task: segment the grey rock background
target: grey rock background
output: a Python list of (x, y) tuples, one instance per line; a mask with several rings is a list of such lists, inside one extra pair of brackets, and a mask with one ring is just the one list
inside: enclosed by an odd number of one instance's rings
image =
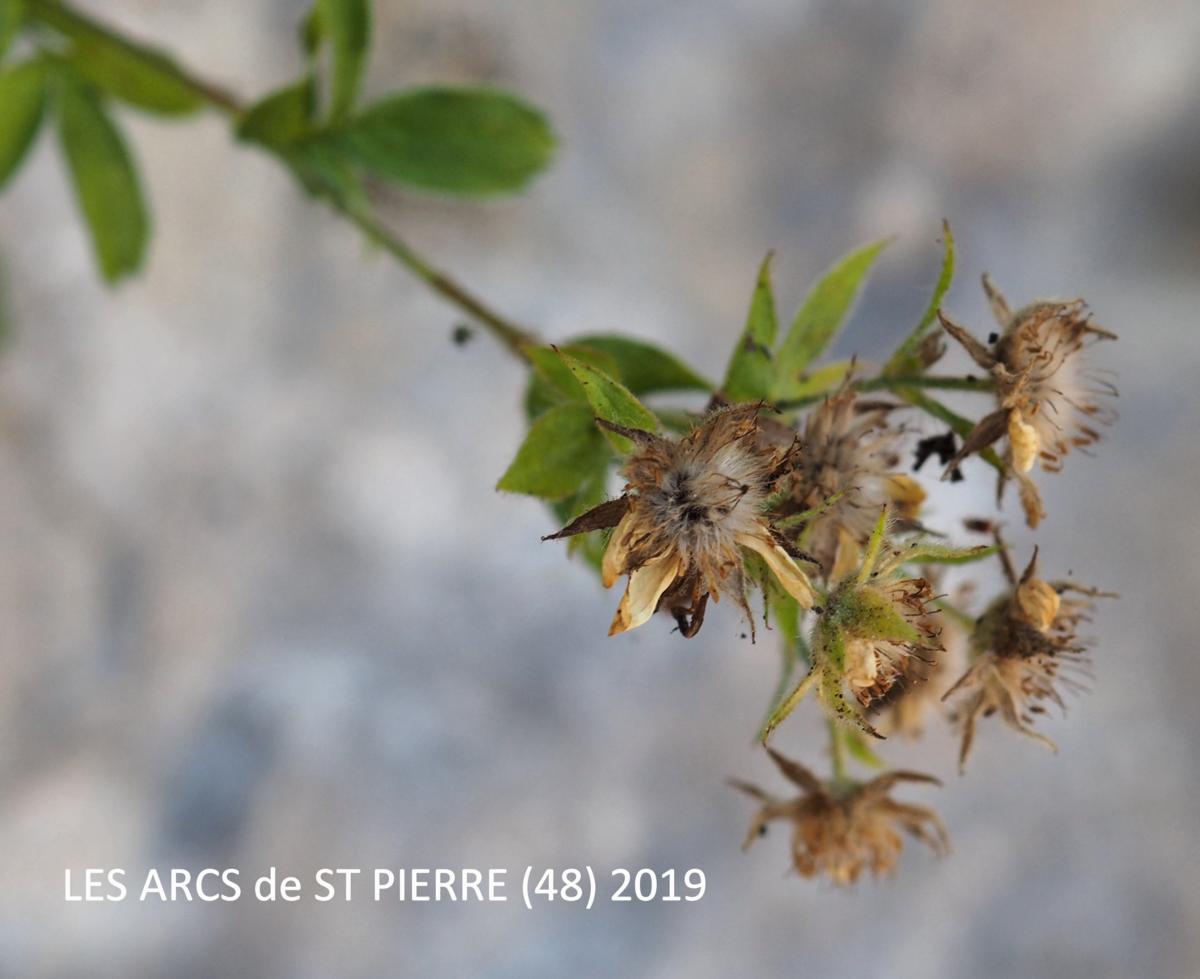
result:
[[(895, 880), (843, 892), (788, 877), (782, 832), (740, 854), (748, 803), (721, 785), (725, 774), (773, 778), (748, 741), (775, 679), (773, 644), (750, 645), (724, 605), (691, 644), (657, 622), (620, 641), (603, 637), (616, 598), (539, 537), (552, 523), (537, 503), (491, 491), (520, 438), (520, 373), (484, 335), (461, 350), (449, 343), (457, 315), (292, 189), (267, 159), (233, 146), (215, 118), (180, 126), (129, 116), (158, 228), (146, 274), (111, 295), (99, 287), (49, 139), (0, 206), (10, 335), (0, 361), (0, 975), (23, 976), (635, 975), (1192, 976), (1200, 973), (1197, 742), (1200, 523), (1195, 515), (1200, 227), (1200, 6), (1185, 2), (702, 2), (378, 2), (372, 88), (429, 80), (487, 80), (515, 87), (549, 109), (564, 144), (556, 166), (521, 199), (479, 207), (397, 197), (388, 215), (416, 243), (501, 308), (554, 338), (605, 327), (666, 341), (711, 375), (720, 373), (763, 251), (775, 246), (781, 306), (794, 309), (812, 275), (856, 242), (898, 233), (840, 346), (871, 355), (915, 321), (937, 269), (939, 218), (949, 216), (960, 240), (960, 274), (949, 303), (966, 323), (986, 322), (977, 276), (986, 267), (1015, 299), (1081, 293), (1124, 341), (1101, 355), (1120, 370), (1122, 419), (1095, 459), (1075, 458), (1048, 488), (1050, 519), (1040, 540), (1050, 567), (1125, 593), (1099, 614), (1096, 688), (1045, 727), (1061, 745), (1056, 757), (991, 722), (966, 779), (954, 775), (954, 737), (941, 725), (919, 746), (888, 745), (888, 758), (944, 775), (947, 788), (906, 794), (937, 805), (953, 831), (955, 854), (940, 862), (911, 847)], [(306, 875), (317, 867), (582, 865), (706, 869), (709, 892), (700, 904), (542, 908), (373, 904), (91, 905), (63, 903), (64, 867), (233, 866)], [(97, 1), (87, 6), (175, 51), (244, 94), (264, 91), (299, 71), (292, 33), (303, 3)], [(990, 480), (980, 471), (972, 488), (940, 488), (931, 503), (944, 525), (989, 506)], [(785, 748), (819, 765), (824, 741), (812, 710), (781, 732)]]

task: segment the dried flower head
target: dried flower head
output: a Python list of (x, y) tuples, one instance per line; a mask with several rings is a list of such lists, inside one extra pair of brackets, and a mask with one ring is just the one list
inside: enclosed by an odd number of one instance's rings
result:
[(814, 685), (827, 708), (838, 718), (877, 738), (883, 737), (868, 718), (869, 711), (885, 703), (896, 686), (905, 682), (911, 674), (934, 667), (942, 646), (932, 590), (927, 580), (906, 574), (904, 566), (933, 562), (963, 562), (990, 555), (995, 547), (954, 548), (919, 540), (901, 546), (887, 538), (888, 507), (882, 508), (858, 570), (842, 579), (830, 592), (819, 612), (812, 643), (813, 666), (809, 673), (771, 713), (760, 735), (764, 742)]
[[(954, 668), (957, 658), (954, 651), (959, 649), (965, 637), (961, 629), (939, 611), (927, 607), (927, 611), (916, 624), (918, 629), (929, 635), (936, 635), (942, 645), (932, 663), (912, 655), (896, 682), (869, 705), (868, 716), (874, 727), (887, 737), (895, 734), (914, 740), (923, 735), (927, 714), (941, 707), (941, 698), (957, 674)], [(938, 578), (935, 574), (930, 580), (930, 589), (937, 589)]]
[(1044, 713), (1049, 702), (1066, 712), (1061, 690), (1073, 692), (1084, 689), (1077, 677), (1086, 677), (1089, 663), (1086, 653), (1088, 643), (1077, 636), (1077, 629), (1093, 608), (1092, 598), (1115, 596), (1065, 582), (1047, 582), (1037, 576), (1037, 550), (1019, 580), (1005, 561), (1012, 588), (989, 606), (980, 619), (971, 641), (972, 665), (944, 695), (943, 700), (958, 694), (970, 694), (956, 715), (962, 726), (960, 769), (964, 768), (974, 741), (977, 719), (999, 712), (1009, 726), (1056, 751), (1055, 743), (1032, 727), (1036, 715)]
[(983, 418), (969, 434), (947, 468), (948, 474), (966, 457), (1007, 436), (1004, 458), (1006, 475), (1016, 478), (1028, 525), (1035, 528), (1045, 514), (1038, 488), (1028, 474), (1039, 460), (1045, 472), (1059, 472), (1071, 447), (1085, 448), (1100, 439), (1098, 425), (1109, 424), (1115, 415), (1105, 401), (1118, 393), (1107, 377), (1088, 367), (1082, 353), (1092, 341), (1116, 338), (1114, 334), (1092, 323), (1083, 300), (1035, 302), (1014, 312), (985, 274), (983, 285), (1002, 331), (988, 347), (938, 311), (944, 329), (961, 344), (976, 363), (991, 373), (999, 408)]
[(712, 410), (692, 432), (677, 441), (644, 431), (600, 423), (633, 441), (636, 447), (621, 469), (627, 481), (622, 496), (587, 512), (551, 538), (616, 526), (603, 557), (601, 572), (605, 588), (627, 574), (628, 584), (612, 623), (610, 636), (642, 625), (661, 607), (671, 612), (684, 636), (694, 636), (701, 626), (708, 599), (718, 600), (723, 591), (733, 594), (748, 616), (743, 568), (746, 550), (759, 554), (786, 591), (804, 608), (812, 606), (815, 597), (809, 580), (795, 560), (803, 556), (773, 528), (763, 506), (795, 448), (769, 448), (759, 439), (758, 405), (738, 405)]
[(948, 852), (948, 835), (943, 824), (933, 809), (895, 801), (887, 794), (900, 781), (940, 784), (933, 776), (907, 771), (891, 771), (865, 783), (842, 780), (822, 782), (803, 766), (768, 748), (768, 752), (785, 777), (803, 791), (800, 796), (783, 801), (748, 783), (732, 780), (731, 784), (764, 803), (753, 819), (743, 847), (748, 848), (775, 819), (793, 823), (791, 846), (792, 865), (799, 875), (809, 878), (822, 873), (839, 886), (854, 883), (866, 868), (877, 878), (892, 873), (903, 846), (900, 830), (926, 843), (938, 856)]
[(818, 628), (827, 631), (839, 628), (844, 652), (844, 675), (846, 683), (861, 707), (866, 711), (880, 705), (910, 679), (923, 679), (936, 662), (937, 654), (942, 650), (940, 621), (930, 603), (933, 597), (931, 586), (924, 578), (899, 578), (879, 583), (857, 583), (852, 577), (842, 583), (829, 601), (829, 611)]
[(794, 466), (781, 485), (786, 495), (775, 511), (784, 519), (808, 512), (813, 514), (798, 531), (798, 544), (817, 558), (830, 580), (837, 580), (856, 565), (882, 505), (892, 501), (896, 512), (913, 520), (926, 494), (914, 479), (898, 471), (903, 430), (889, 422), (891, 414), (898, 406), (884, 402), (859, 400), (853, 390), (845, 386), (809, 413)]

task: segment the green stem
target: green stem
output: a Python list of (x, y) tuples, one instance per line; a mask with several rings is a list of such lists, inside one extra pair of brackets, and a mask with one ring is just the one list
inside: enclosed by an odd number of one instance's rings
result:
[[(882, 376), (854, 381), (849, 385), (856, 391), (865, 392), (884, 390), (899, 391), (918, 389), (933, 389), (956, 390), (989, 393), (994, 389), (990, 379), (964, 376), (913, 375), (911, 376)], [(776, 407), (783, 410), (805, 407), (823, 400), (828, 396), (828, 391), (776, 403)]]
[(25, 0), (26, 16), (54, 29), (70, 38), (99, 40), (119, 48), (126, 54), (152, 63), (156, 70), (168, 72), (180, 83), (209, 105), (229, 116), (239, 115), (243, 110), (236, 97), (221, 87), (188, 72), (159, 50), (131, 39), (97, 20), (55, 0)]
[(361, 230), (371, 240), (385, 250), (434, 291), (481, 323), (511, 352), (523, 360), (528, 361), (528, 350), (541, 344), (538, 338), (493, 310), (483, 301), (433, 266), (414, 249), (363, 209), (344, 201), (333, 199), (335, 209)]
[(832, 770), (832, 776), (835, 781), (839, 781), (845, 779), (845, 762), (844, 733), (840, 723), (829, 717), (827, 724), (830, 740), (830, 751)]
[[(335, 210), (391, 255), (434, 292), (476, 320), (490, 332), (511, 352), (524, 361), (528, 361), (528, 350), (541, 344), (537, 337), (494, 310), (482, 300), (435, 267), (410, 245), (357, 204), (333, 197), (331, 201)], [(235, 120), (245, 112), (245, 106), (225, 89), (199, 77), (153, 47), (131, 40), (113, 28), (56, 0), (27, 0), (26, 13), (28, 18), (43, 24), (70, 38), (98, 40), (117, 47), (130, 56), (152, 63), (156, 70), (169, 72), (177, 81), (210, 107)]]
[(795, 708), (808, 692), (820, 676), (817, 669), (813, 668), (796, 686), (783, 702), (779, 704), (763, 726), (759, 736), (759, 741), (764, 744), (768, 741), (772, 733), (778, 726)]
[(781, 645), (781, 673), (775, 689), (770, 700), (767, 711), (760, 726), (760, 733), (766, 730), (779, 705), (787, 692), (799, 658), (797, 654), (796, 644), (785, 637)]

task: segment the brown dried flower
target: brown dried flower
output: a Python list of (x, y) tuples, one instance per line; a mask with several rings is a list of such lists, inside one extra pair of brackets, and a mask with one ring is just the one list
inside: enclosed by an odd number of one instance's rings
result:
[(775, 819), (793, 823), (791, 843), (792, 864), (796, 872), (808, 879), (822, 873), (839, 886), (854, 883), (866, 868), (877, 878), (892, 873), (903, 846), (901, 830), (924, 842), (939, 856), (949, 851), (948, 836), (943, 824), (933, 809), (895, 801), (887, 794), (900, 781), (942, 784), (933, 776), (907, 771), (891, 771), (865, 783), (839, 779), (823, 783), (806, 768), (767, 747), (767, 751), (785, 777), (802, 790), (801, 796), (783, 801), (750, 784), (731, 779), (731, 784), (764, 803), (753, 819), (743, 847), (748, 849)]
[(1085, 688), (1075, 677), (1088, 675), (1087, 642), (1078, 638), (1076, 630), (1093, 608), (1092, 598), (1116, 596), (1066, 582), (1048, 582), (1037, 577), (1037, 550), (1018, 581), (1005, 561), (1012, 588), (990, 606), (980, 619), (971, 641), (972, 664), (942, 698), (947, 699), (958, 693), (971, 693), (957, 715), (963, 725), (959, 770), (964, 769), (973, 744), (977, 719), (999, 712), (1009, 726), (1056, 751), (1054, 742), (1033, 728), (1034, 716), (1046, 712), (1047, 701), (1066, 711), (1060, 688), (1071, 693)]
[(845, 679), (860, 705), (869, 710), (880, 705), (908, 682), (923, 679), (934, 665), (942, 649), (940, 617), (929, 604), (933, 598), (932, 588), (924, 578), (903, 578), (859, 586), (854, 605), (858, 612), (859, 623), (849, 619), (845, 624)]
[[(874, 727), (887, 737), (896, 734), (909, 739), (917, 739), (923, 735), (927, 714), (940, 706), (941, 698), (957, 674), (952, 665), (957, 661), (955, 650), (959, 649), (964, 638), (962, 630), (938, 610), (927, 607), (915, 625), (924, 635), (935, 636), (941, 642), (935, 656), (910, 657), (894, 683), (870, 704), (868, 713)], [(937, 588), (937, 574), (929, 570), (935, 576), (928, 587)]]
[(733, 594), (749, 618), (743, 569), (746, 550), (759, 554), (785, 590), (805, 608), (811, 607), (815, 596), (810, 582), (795, 560), (802, 555), (772, 528), (763, 506), (795, 448), (767, 448), (759, 438), (758, 405), (738, 405), (712, 410), (692, 432), (678, 440), (603, 423), (605, 427), (632, 440), (636, 447), (621, 469), (627, 481), (623, 495), (584, 514), (551, 539), (615, 525), (602, 562), (602, 583), (609, 588), (621, 575), (629, 575), (626, 590), (611, 625), (610, 636), (643, 625), (659, 607), (670, 610), (684, 636), (694, 636), (700, 628), (709, 596), (718, 601), (722, 590)]
[(890, 424), (890, 416), (897, 406), (882, 401), (860, 401), (853, 390), (845, 386), (809, 413), (794, 467), (783, 482), (786, 499), (775, 509), (780, 518), (816, 510), (799, 533), (799, 545), (816, 557), (830, 580), (837, 580), (859, 564), (862, 546), (869, 536), (882, 505), (892, 502), (894, 514), (913, 520), (926, 495), (916, 480), (899, 471), (900, 461), (899, 445), (904, 430)]
[(1028, 474), (1039, 459), (1045, 472), (1059, 472), (1071, 446), (1085, 448), (1101, 438), (1097, 426), (1110, 423), (1114, 415), (1103, 399), (1117, 395), (1114, 385), (1101, 374), (1087, 367), (1081, 353), (1091, 341), (1116, 338), (1114, 334), (1091, 323), (1084, 301), (1039, 301), (1013, 312), (986, 275), (982, 282), (1002, 331), (988, 347), (939, 311), (942, 327), (963, 346), (977, 364), (991, 373), (999, 408), (979, 421), (945, 471), (949, 473), (966, 457), (1007, 436), (1004, 459), (1006, 475), (1016, 478), (1028, 525), (1035, 528), (1045, 514), (1038, 488)]

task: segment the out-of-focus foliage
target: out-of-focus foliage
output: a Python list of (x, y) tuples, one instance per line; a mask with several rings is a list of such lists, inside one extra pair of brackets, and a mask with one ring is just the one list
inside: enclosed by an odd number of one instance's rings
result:
[(0, 188), (4, 185), (18, 169), (37, 133), (43, 116), (46, 92), (46, 65), (39, 59), (33, 59), (3, 70), (0, 74)]
[(102, 276), (112, 283), (141, 268), (150, 228), (135, 161), (107, 104), (108, 98), (160, 116), (183, 117), (209, 106), (230, 116), (238, 139), (271, 151), (290, 169), (307, 192), (361, 216), (369, 211), (363, 181), (374, 178), (421, 190), (461, 197), (493, 196), (519, 190), (548, 165), (557, 144), (545, 115), (509, 92), (473, 87), (431, 86), (389, 94), (361, 110), (356, 107), (369, 53), (371, 16), (369, 0), (317, 0), (302, 24), (300, 38), (307, 69), (300, 79), (243, 107), (234, 97), (188, 73), (165, 52), (134, 42), (56, 0), (0, 0), (0, 57), (22, 48), (33, 54), (15, 66), (0, 69), (0, 186), (16, 173), (48, 107), (57, 116), (63, 150)]
[(72, 177), (79, 206), (86, 220), (102, 276), (111, 283), (137, 270), (144, 257), (150, 226), (137, 172), (123, 139), (95, 91), (71, 72), (62, 72), (56, 79), (56, 101), (61, 145)]

